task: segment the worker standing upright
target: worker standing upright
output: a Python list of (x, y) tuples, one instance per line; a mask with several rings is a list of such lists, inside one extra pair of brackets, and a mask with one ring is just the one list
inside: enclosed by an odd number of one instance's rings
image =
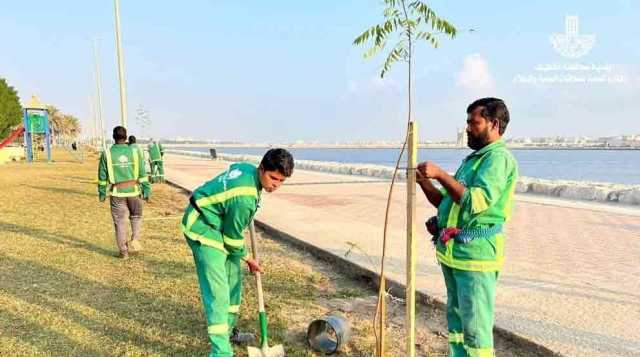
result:
[(152, 139), (148, 145), (149, 156), (151, 171), (151, 182), (164, 182), (164, 176), (163, 161), (164, 149), (158, 141)]
[[(510, 218), (518, 172), (516, 160), (507, 148), (502, 138), (510, 119), (509, 112), (503, 100), (495, 98), (481, 98), (467, 106), (467, 122), (468, 146), (474, 151), (464, 159), (454, 177), (430, 161), (419, 164), (416, 171), (417, 180), (430, 203), (438, 209), (438, 214), (427, 221), (427, 227), (436, 246), (436, 257), (441, 266), (447, 293), (447, 315), (450, 357), (494, 357), (493, 333), (494, 321), (495, 287), (503, 264), (505, 234), (503, 226)], [(435, 187), (431, 180), (435, 178), (442, 186), (441, 190)]]
[[(128, 141), (128, 145), (133, 149), (137, 151), (140, 159), (143, 165), (146, 161), (144, 158), (144, 151), (137, 145), (137, 141), (136, 136), (130, 135)], [(129, 240), (128, 245), (130, 252), (138, 253), (142, 251), (142, 247), (138, 239), (134, 240)], [(144, 189), (142, 185), (140, 186), (141, 192)], [(147, 173), (146, 167), (144, 167), (145, 173)]]
[[(106, 201), (106, 195), (110, 196), (110, 206), (116, 234), (116, 240), (119, 251), (119, 257), (127, 260), (130, 254), (138, 253), (141, 249), (140, 240), (142, 225), (143, 201), (141, 197), (148, 201), (151, 191), (143, 159), (139, 151), (127, 145), (127, 133), (125, 127), (117, 126), (113, 130), (114, 145), (104, 151), (101, 155), (98, 168), (98, 192), (100, 202)], [(127, 220), (130, 220), (132, 233), (131, 241), (127, 241)]]

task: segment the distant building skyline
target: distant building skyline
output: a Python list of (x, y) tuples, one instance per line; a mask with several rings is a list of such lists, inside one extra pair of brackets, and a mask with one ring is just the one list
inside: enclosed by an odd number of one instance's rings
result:
[[(626, 148), (635, 148), (640, 149), (640, 133), (607, 137), (564, 137), (560, 136), (550, 137), (530, 137), (504, 138), (505, 142), (510, 146), (525, 147), (561, 147), (609, 148), (613, 147)], [(335, 146), (356, 147), (398, 147), (402, 145), (402, 140), (371, 140), (349, 141), (310, 141), (300, 140), (277, 142), (251, 142), (216, 140), (200, 140), (189, 137), (178, 136), (171, 138), (161, 138), (162, 141), (173, 143), (197, 144), (201, 143), (213, 145), (237, 146), (262, 146), (283, 145), (299, 147), (331, 147)], [(420, 140), (419, 145), (444, 146), (454, 148), (467, 148), (466, 131), (458, 130), (456, 137), (449, 140)], [(138, 140), (145, 141), (149, 139), (142, 137)]]

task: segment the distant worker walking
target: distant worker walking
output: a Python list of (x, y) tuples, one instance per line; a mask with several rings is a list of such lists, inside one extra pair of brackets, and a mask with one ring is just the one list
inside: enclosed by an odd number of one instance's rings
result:
[[(503, 225), (510, 219), (516, 182), (518, 174), (517, 163), (501, 138), (509, 122), (509, 113), (504, 102), (496, 98), (482, 98), (470, 104), (467, 109), (467, 122), (468, 146), (475, 151), (464, 159), (454, 177), (430, 161), (419, 164), (417, 170), (418, 182), (430, 203), (438, 209), (438, 214), (427, 221), (427, 226), (436, 247), (436, 256), (441, 266), (447, 291), (447, 310), (448, 334), (451, 357), (494, 357), (493, 338), (495, 290), (499, 272), (503, 265), (504, 241)], [(438, 190), (429, 179), (435, 179), (444, 187)]]
[[(130, 135), (128, 139), (128, 145), (133, 148), (133, 149), (138, 151), (138, 154), (142, 161), (146, 166), (148, 155), (148, 153), (140, 147), (137, 143), (137, 139), (134, 135)], [(150, 172), (150, 168), (148, 169), (145, 165), (145, 172), (149, 173)]]
[[(114, 224), (117, 244), (119, 251), (119, 257), (126, 259), (132, 254), (138, 253), (141, 249), (140, 240), (142, 226), (143, 200), (139, 197), (149, 200), (151, 190), (143, 159), (139, 151), (127, 144), (127, 133), (125, 127), (118, 126), (113, 129), (113, 137), (115, 144), (101, 154), (98, 167), (98, 192), (100, 202), (106, 201), (107, 194), (110, 198), (111, 212)], [(131, 241), (127, 242), (127, 221), (129, 219), (132, 231)]]
[(144, 153), (142, 149), (137, 145), (137, 140), (135, 136), (131, 135), (130, 135), (128, 139), (128, 145), (135, 150), (139, 151), (138, 152), (139, 157), (144, 161)]
[(148, 145), (148, 150), (149, 154), (151, 182), (164, 182), (164, 176), (163, 161), (164, 149), (158, 141), (151, 139)]
[(232, 164), (226, 171), (194, 190), (182, 220), (182, 229), (193, 255), (208, 327), (209, 339), (212, 347), (210, 356), (233, 356), (230, 340), (236, 343), (247, 342), (248, 334), (240, 333), (235, 327), (240, 306), (242, 290), (242, 259), (247, 263), (251, 272), (261, 271), (259, 263), (251, 258), (246, 257), (246, 252), (243, 232), (253, 218), (259, 205), (262, 190), (273, 193), (293, 173), (294, 163), (291, 154), (283, 149), (270, 149), (263, 157), (259, 167), (243, 162)]

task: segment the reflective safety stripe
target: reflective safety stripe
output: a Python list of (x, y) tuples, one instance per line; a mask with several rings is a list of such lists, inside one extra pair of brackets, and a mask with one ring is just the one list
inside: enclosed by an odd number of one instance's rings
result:
[(206, 197), (200, 198), (196, 201), (196, 205), (201, 208), (210, 205), (220, 203), (232, 198), (239, 196), (249, 196), (257, 198), (258, 194), (256, 187), (244, 186), (246, 187), (238, 187), (219, 193)]
[(453, 202), (449, 213), (447, 222), (446, 223), (446, 227), (457, 227), (458, 219), (460, 208), (459, 204)]
[(489, 208), (489, 201), (483, 189), (478, 187), (473, 187), (470, 189), (471, 201), (471, 205), (473, 213), (479, 213), (484, 211)]
[(463, 333), (449, 332), (448, 337), (449, 343), (453, 343), (458, 344), (464, 343), (464, 337)]
[(482, 155), (478, 160), (476, 160), (472, 166), (471, 170), (475, 172), (476, 171), (477, 171), (484, 158), (486, 157), (486, 155)]
[(104, 181), (100, 180), (98, 181), (98, 185), (102, 186), (106, 186), (108, 183), (108, 181)]
[(112, 165), (112, 160), (110, 150), (110, 148), (107, 148), (104, 152), (104, 153), (106, 160), (108, 177), (108, 181), (112, 184), (116, 184), (115, 183), (114, 175)]
[(226, 334), (228, 330), (228, 324), (226, 323), (222, 323), (224, 324), (219, 324), (209, 325), (207, 329), (208, 334), (218, 335), (221, 334)]
[(240, 305), (230, 305), (229, 308), (228, 312), (231, 313), (238, 313), (240, 309)]
[(514, 195), (516, 186), (514, 181), (509, 189), (509, 196), (507, 200), (507, 204), (505, 205), (503, 213), (505, 217), (505, 223), (510, 221), (512, 213), (512, 208), (514, 200)]
[(134, 167), (134, 176), (133, 174), (134, 179), (138, 179), (139, 175), (139, 161), (138, 150), (132, 150), (132, 154), (134, 163), (133, 169)]
[(494, 357), (494, 349), (492, 348), (473, 348), (465, 345), (464, 347), (469, 357)]
[(140, 183), (143, 183), (148, 182), (148, 176), (144, 176), (138, 179), (139, 184)]
[(134, 191), (130, 192), (119, 192), (117, 188), (118, 187), (113, 186), (110, 195), (114, 197), (136, 197), (140, 195), (140, 191), (138, 185), (134, 186)]
[(226, 245), (230, 245), (229, 246), (238, 248), (239, 247), (243, 247), (244, 245), (244, 239), (235, 239), (225, 236), (223, 236), (223, 240)]
[(193, 232), (187, 230), (185, 226), (182, 226), (183, 233), (189, 238), (193, 240), (198, 241), (202, 244), (210, 247), (215, 248), (227, 254), (229, 252), (225, 249), (224, 244), (213, 239), (208, 238)]
[(436, 250), (436, 256), (439, 262), (452, 268), (463, 270), (471, 271), (494, 272), (502, 269), (504, 258), (504, 236), (501, 232), (495, 235), (495, 247), (496, 251), (494, 260), (472, 260), (458, 259), (454, 257), (453, 253), (456, 244), (460, 244), (453, 239), (448, 241), (445, 247), (445, 251)]
[[(503, 263), (503, 259), (499, 259), (494, 261), (485, 261), (463, 260), (456, 259), (446, 254), (436, 251), (436, 255), (439, 262), (452, 268), (469, 271), (477, 271), (488, 272), (497, 271), (501, 270)], [(453, 240), (452, 240), (447, 243), (447, 245), (452, 244)], [(449, 249), (446, 250), (450, 251)]]
[(193, 209), (188, 216), (185, 228), (186, 230), (190, 230), (193, 225), (199, 216), (199, 212), (195, 209)]

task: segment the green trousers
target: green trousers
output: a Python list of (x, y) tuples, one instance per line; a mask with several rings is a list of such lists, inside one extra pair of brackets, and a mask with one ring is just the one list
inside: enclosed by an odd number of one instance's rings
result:
[(163, 160), (158, 160), (160, 161), (151, 161), (150, 164), (151, 175), (150, 176), (152, 182), (160, 182), (164, 180)]
[(493, 339), (495, 288), (499, 272), (480, 272), (459, 270), (441, 264), (447, 291), (447, 317), (449, 336), (450, 355), (454, 357), (494, 357)]
[(210, 342), (212, 346), (210, 356), (233, 356), (233, 351), (229, 339), (230, 332), (236, 324), (241, 301), (242, 283), (241, 257), (228, 255), (218, 249), (203, 245), (199, 242), (186, 238), (192, 251), (195, 263), (203, 305), (207, 322), (207, 329)]

